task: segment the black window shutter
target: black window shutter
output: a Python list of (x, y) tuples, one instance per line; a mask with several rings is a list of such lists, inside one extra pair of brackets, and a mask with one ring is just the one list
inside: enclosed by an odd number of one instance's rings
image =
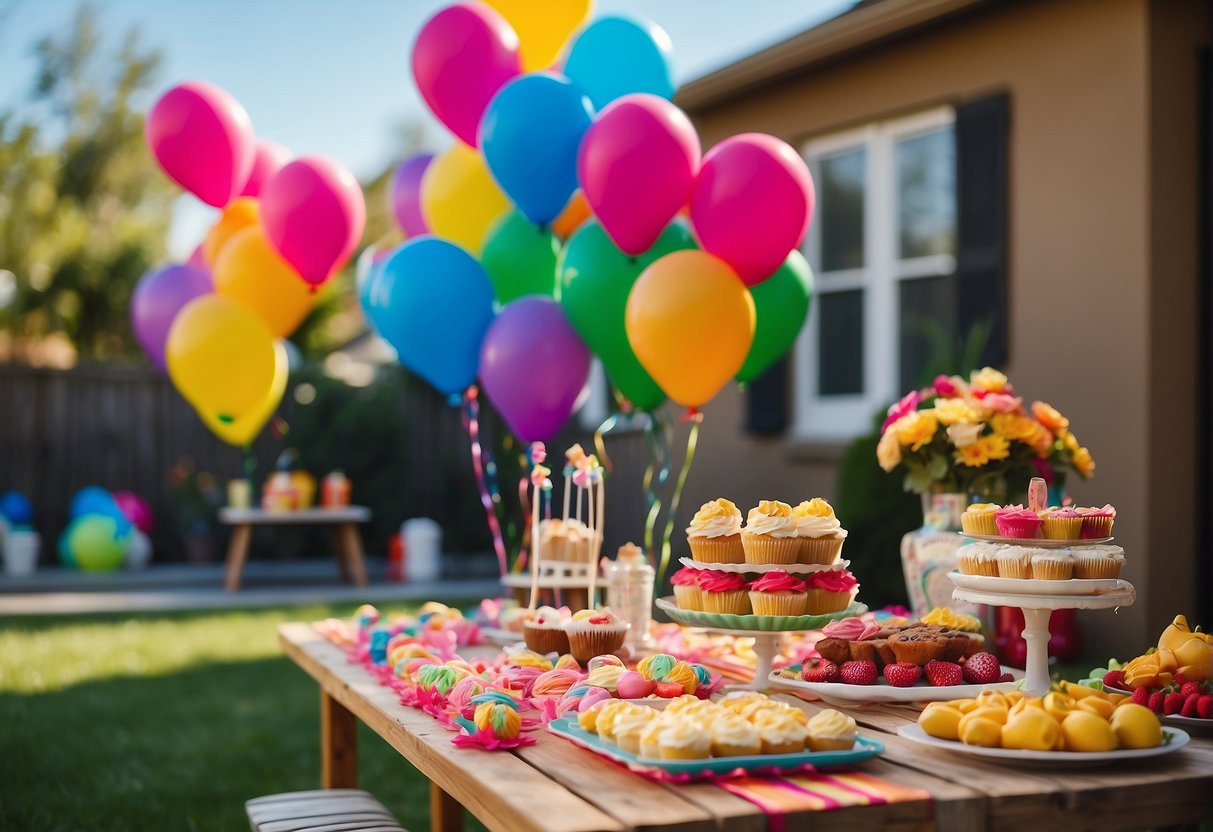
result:
[(788, 387), (789, 355), (784, 355), (760, 375), (749, 382), (746, 388), (746, 431), (752, 434), (771, 436), (782, 434), (786, 429), (788, 422)]
[(1008, 186), (1009, 98), (1006, 92), (957, 105), (955, 126), (957, 171), (957, 225), (958, 333), (965, 339), (976, 324), (990, 326), (990, 333), (981, 356), (982, 365), (1004, 366), (1009, 356), (1007, 255), (1008, 249)]

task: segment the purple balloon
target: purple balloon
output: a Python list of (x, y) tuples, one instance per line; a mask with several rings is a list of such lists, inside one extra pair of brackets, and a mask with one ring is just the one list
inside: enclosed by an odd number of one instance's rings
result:
[(519, 440), (529, 442), (552, 440), (573, 412), (589, 377), (591, 354), (568, 321), (560, 304), (548, 297), (528, 296), (507, 304), (488, 329), (481, 351), (480, 376), (485, 393)]
[(170, 265), (147, 273), (140, 281), (134, 293), (131, 304), (132, 328), (140, 344), (153, 363), (163, 372), (167, 373), (164, 351), (169, 329), (179, 310), (192, 300), (213, 291), (211, 275), (204, 269), (189, 265)]
[(406, 160), (397, 167), (389, 191), (389, 209), (408, 239), (429, 233), (421, 208), (420, 194), (421, 182), (424, 173), (433, 158), (433, 154), (418, 154)]

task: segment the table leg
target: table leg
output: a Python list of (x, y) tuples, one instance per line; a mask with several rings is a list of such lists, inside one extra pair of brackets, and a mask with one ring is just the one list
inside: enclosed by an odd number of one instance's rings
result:
[(463, 828), (463, 809), (461, 805), (435, 783), (430, 782), (430, 826), (431, 832), (460, 832)]
[(246, 560), (252, 531), (251, 525), (234, 525), (226, 557), (225, 578), (225, 587), (228, 592), (237, 592), (240, 586), (242, 571)]
[(357, 721), (353, 714), (321, 688), (320, 716), (321, 720), (321, 782), (324, 789), (357, 787)]
[(340, 580), (344, 583), (350, 582), (351, 578), (349, 568), (349, 559), (346, 547), (346, 540), (344, 536), (341, 532), (341, 526), (335, 526), (331, 529), (333, 539), (334, 551), (338, 566)]
[(348, 568), (355, 584), (360, 587), (369, 586), (364, 561), (362, 545), (357, 525), (352, 523), (346, 523), (339, 526), (337, 532), (342, 537), (344, 558), (348, 563)]

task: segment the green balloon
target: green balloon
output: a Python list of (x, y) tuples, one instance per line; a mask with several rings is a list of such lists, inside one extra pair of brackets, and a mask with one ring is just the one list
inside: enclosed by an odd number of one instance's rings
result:
[(124, 561), (129, 540), (128, 536), (119, 533), (118, 524), (114, 518), (98, 514), (90, 514), (78, 517), (71, 523), (65, 533), (67, 549), (76, 564), (85, 571), (111, 571), (121, 567)]
[(636, 358), (628, 340), (625, 323), (627, 300), (634, 284), (645, 268), (664, 255), (681, 250), (697, 248), (689, 228), (677, 221), (668, 226), (650, 249), (632, 258), (616, 247), (595, 219), (582, 225), (570, 239), (562, 252), (558, 269), (561, 288), (560, 301), (574, 327), (585, 342), (602, 361), (607, 374), (620, 393), (638, 409), (651, 410), (664, 402), (665, 394)]
[(518, 298), (529, 295), (541, 295), (558, 298), (556, 271), (559, 242), (550, 229), (533, 224), (516, 209), (498, 221), (486, 236), (480, 259), (493, 285), (498, 303), (502, 306)]
[(799, 251), (793, 250), (782, 265), (770, 278), (749, 288), (756, 307), (756, 323), (754, 340), (743, 366), (736, 376), (737, 380), (744, 382), (754, 379), (767, 369), (793, 345), (808, 315), (812, 292), (813, 274), (807, 261)]

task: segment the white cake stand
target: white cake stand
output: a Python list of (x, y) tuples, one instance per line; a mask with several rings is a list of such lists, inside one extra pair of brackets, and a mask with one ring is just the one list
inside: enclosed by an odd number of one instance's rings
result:
[(953, 592), (953, 599), (970, 603), (1019, 608), (1024, 612), (1025, 626), (1022, 635), (1027, 645), (1026, 672), (1023, 690), (1042, 697), (1049, 689), (1048, 643), (1050, 639), (1049, 620), (1052, 611), (1060, 609), (1105, 609), (1131, 606), (1135, 599), (1135, 589), (1125, 581), (1124, 588), (1121, 592), (1098, 595), (1046, 595), (999, 593), (957, 587)]

